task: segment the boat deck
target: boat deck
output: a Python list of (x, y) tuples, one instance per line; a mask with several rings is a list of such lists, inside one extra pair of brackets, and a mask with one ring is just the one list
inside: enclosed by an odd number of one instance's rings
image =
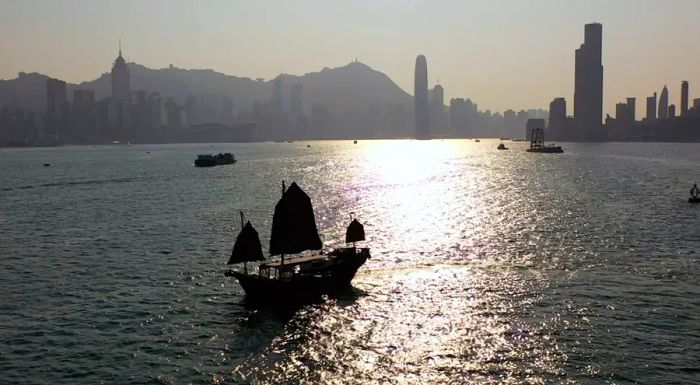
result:
[[(317, 261), (327, 260), (329, 256), (325, 255), (311, 255), (309, 256), (299, 256), (295, 257), (285, 258), (284, 263), (285, 266), (305, 263)], [(280, 261), (272, 261), (261, 265), (261, 267), (271, 267), (276, 268), (282, 265)]]

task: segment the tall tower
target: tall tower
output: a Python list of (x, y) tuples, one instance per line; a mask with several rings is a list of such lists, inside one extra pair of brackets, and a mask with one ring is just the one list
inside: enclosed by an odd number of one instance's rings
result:
[(652, 97), (647, 97), (646, 102), (647, 106), (646, 107), (646, 120), (648, 121), (652, 121), (656, 119), (656, 107), (657, 95), (655, 91)]
[(439, 83), (430, 91), (430, 106), (429, 115), (431, 132), (441, 131), (444, 127), (443, 121), (444, 109), (444, 91), (443, 87)]
[(603, 87), (602, 42), (602, 25), (598, 23), (585, 25), (584, 43), (575, 51), (575, 83), (574, 106), (574, 118), (579, 137), (585, 139), (599, 139), (602, 135)]
[(668, 117), (668, 102), (669, 98), (668, 94), (668, 90), (666, 86), (664, 86), (662, 91), (659, 97), (658, 108), (658, 118), (661, 119), (667, 119)]
[(68, 105), (66, 95), (66, 82), (61, 80), (49, 78), (46, 83), (47, 108), (46, 119), (46, 124), (48, 139), (53, 141), (57, 141), (61, 138), (66, 135), (67, 118), (68, 110)]
[(123, 57), (122, 58), (121, 41), (119, 43), (119, 55), (115, 60), (111, 71), (112, 91), (112, 98), (116, 100), (119, 99), (130, 99), (131, 97), (129, 70)]
[(688, 81), (683, 81), (681, 87), (681, 98), (680, 115), (682, 116), (686, 114), (688, 110), (689, 94), (689, 85)]
[(292, 84), (290, 87), (290, 112), (296, 116), (303, 115), (304, 111), (303, 104), (303, 88), (301, 84)]
[(427, 73), (427, 63), (424, 55), (418, 55), (416, 59), (415, 66), (414, 91), (414, 104), (416, 137), (420, 139), (429, 139), (429, 115)]

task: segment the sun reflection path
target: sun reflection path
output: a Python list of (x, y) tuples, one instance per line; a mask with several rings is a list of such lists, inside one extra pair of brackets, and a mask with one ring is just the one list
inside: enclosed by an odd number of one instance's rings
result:
[[(466, 157), (469, 151), (461, 141), (384, 141), (369, 144), (362, 159), (357, 166), (358, 178), (374, 187), (363, 196), (372, 212), (381, 213), (376, 231), (377, 237), (387, 237), (376, 242), (378, 254), (388, 254), (398, 259), (413, 259), (416, 253), (442, 252), (445, 247), (453, 247), (461, 242), (465, 231), (471, 232), (478, 227), (483, 214), (477, 200), (480, 183), (476, 182), (484, 171), (479, 168), (470, 166)], [(463, 228), (455, 230), (455, 225)]]
[(303, 383), (358, 384), (382, 383), (401, 384), (457, 383), (470, 384), (498, 383), (509, 384), (543, 384), (562, 377), (562, 362), (567, 358), (559, 349), (550, 325), (516, 316), (532, 306), (528, 299), (528, 277), (518, 273), (506, 272), (488, 274), (465, 267), (440, 267), (429, 269), (410, 269), (376, 278), (368, 295), (348, 302), (330, 299), (324, 304), (305, 308), (297, 314), (295, 322), (290, 323), (264, 354), (244, 363), (240, 367), (252, 368), (246, 376), (255, 383)]

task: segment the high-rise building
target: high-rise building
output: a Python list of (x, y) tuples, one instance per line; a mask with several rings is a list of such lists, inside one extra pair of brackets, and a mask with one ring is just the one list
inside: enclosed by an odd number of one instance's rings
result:
[(301, 84), (292, 84), (290, 87), (290, 112), (295, 116), (299, 116), (304, 114), (303, 99), (303, 88)]
[(550, 104), (549, 114), (549, 118), (550, 126), (554, 123), (559, 123), (563, 122), (566, 118), (566, 101), (564, 97), (560, 97), (554, 99)]
[(96, 140), (95, 126), (97, 121), (97, 107), (93, 90), (79, 89), (74, 91), (73, 97), (72, 116), (73, 137), (81, 141)]
[(628, 97), (627, 99), (626, 97), (627, 105), (627, 109), (629, 114), (630, 114), (629, 118), (630, 118), (632, 122), (636, 121), (636, 98), (632, 97)]
[(66, 134), (66, 130), (68, 118), (68, 110), (69, 106), (66, 97), (66, 82), (58, 79), (47, 79), (46, 85), (47, 105), (46, 125), (47, 133), (47, 139), (51, 141), (57, 141)]
[(560, 97), (554, 99), (550, 104), (548, 121), (549, 126), (548, 127), (549, 135), (552, 135), (554, 137), (561, 137), (561, 135), (564, 135), (565, 127), (567, 121), (566, 112), (566, 102), (565, 98)]
[(666, 86), (664, 86), (661, 93), (659, 97), (658, 108), (658, 118), (661, 119), (667, 119), (668, 117), (668, 105), (669, 101), (668, 90)]
[(671, 104), (668, 108), (667, 113), (669, 118), (671, 119), (676, 117), (676, 110), (675, 105)]
[(120, 42), (119, 55), (115, 60), (111, 71), (112, 93), (112, 99), (131, 99), (131, 94), (129, 70), (124, 58), (122, 57), (121, 44)]
[(596, 139), (600, 137), (602, 128), (601, 124), (603, 107), (603, 76), (602, 53), (602, 25), (597, 23), (585, 25), (584, 43), (575, 51), (575, 83), (574, 106), (574, 117), (579, 137)]
[(429, 138), (429, 113), (428, 96), (427, 63), (424, 55), (418, 55), (416, 59), (415, 66), (414, 91), (414, 110), (416, 135), (418, 138), (427, 139)]
[(686, 114), (688, 110), (689, 94), (689, 85), (688, 81), (683, 81), (681, 87), (681, 104), (680, 115), (682, 116)]
[(444, 91), (443, 87), (439, 83), (430, 91), (430, 108), (429, 113), (431, 132), (440, 132), (445, 128), (446, 124), (445, 120), (444, 103)]
[(221, 99), (221, 105), (220, 122), (225, 123), (231, 123), (234, 119), (234, 105), (233, 100), (231, 97), (224, 95)]
[(646, 102), (646, 120), (648, 121), (652, 121), (656, 119), (656, 104), (657, 96), (656, 91), (651, 97), (647, 97)]
[(271, 103), (272, 108), (272, 112), (276, 114), (280, 114), (283, 109), (282, 94), (282, 81), (281, 75), (273, 80), (273, 93)]

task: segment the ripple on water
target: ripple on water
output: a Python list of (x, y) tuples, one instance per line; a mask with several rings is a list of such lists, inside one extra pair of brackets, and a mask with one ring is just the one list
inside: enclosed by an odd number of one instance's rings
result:
[[(309, 149), (302, 144), (179, 145), (88, 148), (78, 147), (3, 151), (0, 173), (8, 178), (0, 190), (0, 283), (4, 298), (0, 303), (0, 368), (7, 383), (405, 383), (516, 384), (581, 383), (697, 383), (700, 358), (698, 259), (700, 240), (693, 224), (700, 220), (700, 207), (689, 207), (683, 198), (700, 156), (698, 144), (566, 144), (566, 154), (547, 157), (524, 153), (524, 144), (514, 143), (507, 154), (495, 150), (496, 142), (484, 140), (480, 144), (464, 141), (407, 141), (319, 142)], [(281, 179), (297, 181), (312, 198), (325, 245), (339, 245), (351, 210), (364, 222), (374, 257), (360, 270), (352, 292), (301, 306), (254, 306), (245, 302), (241, 286), (221, 275), (238, 225), (238, 210), (243, 210), (266, 242)], [(196, 152), (235, 151), (239, 164), (205, 170), (191, 167)], [(30, 167), (48, 162), (55, 168)]]

